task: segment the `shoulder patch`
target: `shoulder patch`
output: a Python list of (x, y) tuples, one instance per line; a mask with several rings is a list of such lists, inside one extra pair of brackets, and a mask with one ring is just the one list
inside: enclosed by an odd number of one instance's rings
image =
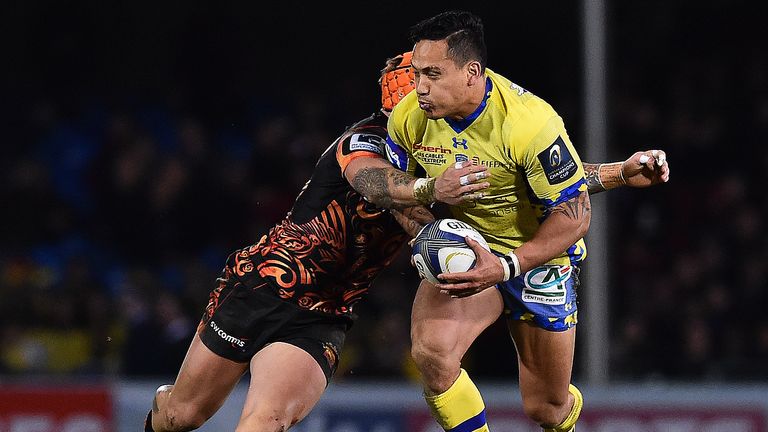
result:
[(537, 155), (539, 161), (542, 166), (548, 181), (552, 185), (558, 184), (565, 181), (575, 174), (578, 170), (577, 165), (570, 153), (565, 143), (560, 136), (548, 147)]
[(384, 139), (379, 135), (363, 133), (354, 133), (349, 140), (349, 151), (367, 151), (383, 155)]

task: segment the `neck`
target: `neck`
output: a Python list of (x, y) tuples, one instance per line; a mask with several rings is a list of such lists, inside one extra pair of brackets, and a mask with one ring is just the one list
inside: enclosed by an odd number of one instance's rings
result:
[(467, 101), (463, 105), (459, 112), (457, 112), (455, 116), (450, 116), (451, 119), (456, 120), (461, 120), (471, 115), (480, 105), (485, 97), (486, 83), (486, 77), (484, 73), (481, 78), (467, 88)]

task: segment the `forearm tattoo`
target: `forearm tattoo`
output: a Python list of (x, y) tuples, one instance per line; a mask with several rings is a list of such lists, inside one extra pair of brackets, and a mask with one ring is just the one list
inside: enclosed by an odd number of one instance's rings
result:
[(415, 178), (407, 174), (398, 170), (389, 170), (390, 174), (390, 178), (391, 178), (395, 186), (401, 186), (409, 184)]
[(406, 233), (413, 237), (417, 235), (425, 225), (435, 220), (435, 219), (431, 212), (426, 208), (422, 206), (408, 207), (400, 211), (393, 209), (391, 212), (398, 222), (402, 226)]
[(408, 185), (414, 178), (400, 171), (382, 168), (372, 168), (360, 169), (351, 182), (352, 187), (374, 204), (381, 208), (405, 208), (406, 204), (397, 203), (393, 198), (388, 179), (391, 179), (394, 186), (401, 186)]
[(600, 164), (594, 164), (584, 163), (583, 168), (585, 172), (585, 178), (589, 193), (593, 194), (605, 191), (606, 189), (603, 185), (600, 180), (599, 172)]
[(582, 219), (588, 215), (592, 210), (588, 201), (588, 194), (581, 192), (578, 196), (571, 199), (554, 207), (550, 210), (550, 214), (558, 213), (562, 213), (570, 219), (577, 221)]
[(352, 180), (351, 184), (354, 189), (365, 197), (371, 202), (380, 207), (387, 208), (391, 208), (393, 201), (388, 192), (387, 173), (384, 168), (362, 168)]

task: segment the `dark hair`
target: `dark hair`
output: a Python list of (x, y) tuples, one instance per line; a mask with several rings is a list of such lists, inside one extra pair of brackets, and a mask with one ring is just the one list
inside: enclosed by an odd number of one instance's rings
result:
[(484, 70), (487, 62), (487, 51), (484, 39), (484, 27), (481, 19), (470, 12), (462, 11), (446, 11), (418, 23), (410, 28), (410, 40), (414, 44), (422, 40), (431, 40), (436, 41), (445, 39), (448, 46), (448, 54), (456, 64), (461, 66), (472, 60), (478, 60)]

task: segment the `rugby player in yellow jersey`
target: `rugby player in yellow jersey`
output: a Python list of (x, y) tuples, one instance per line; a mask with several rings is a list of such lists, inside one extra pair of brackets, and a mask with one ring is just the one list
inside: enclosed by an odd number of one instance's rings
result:
[[(412, 354), (424, 380), (426, 400), (437, 420), (446, 431), (467, 432), (488, 431), (481, 395), (459, 362), (477, 336), (504, 312), (518, 355), (520, 389), (525, 413), (546, 431), (573, 432), (582, 407), (582, 396), (576, 387), (570, 384), (577, 317), (576, 289), (579, 264), (587, 254), (583, 239), (591, 218), (587, 183), (601, 178), (599, 169), (612, 170), (613, 176), (623, 173), (623, 164), (606, 165), (585, 174), (582, 163), (567, 134), (562, 119), (548, 103), (486, 67), (486, 50), (481, 19), (469, 13), (450, 11), (425, 20), (411, 28), (416, 91), (405, 96), (392, 113), (388, 123), (387, 151), (393, 165), (412, 175), (418, 165), (430, 177), (414, 181), (414, 195), (426, 204), (433, 199), (451, 173), (471, 165), (488, 169), (458, 176), (461, 185), (483, 184), (488, 187), (468, 192), (467, 200), (451, 205), (452, 216), (477, 227), (496, 253), (487, 252), (471, 240), (466, 240), (478, 256), (476, 266), (468, 272), (442, 275), (436, 288), (423, 280), (415, 297), (412, 314)], [(660, 167), (664, 167), (663, 154), (651, 154)]]
[[(413, 195), (415, 179), (395, 169), (383, 158), (386, 117), (392, 109), (414, 87), (409, 53), (389, 60), (381, 76), (382, 106), (380, 111), (348, 128), (321, 156), (312, 176), (288, 215), (255, 244), (231, 254), (215, 289), (174, 384), (161, 386), (157, 391), (144, 425), (144, 431), (185, 431), (197, 428), (216, 412), (246, 370), (251, 370), (250, 385), (237, 430), (285, 431), (304, 418), (322, 395), (334, 371), (343, 347), (344, 335), (355, 318), (353, 307), (364, 296), (375, 277), (388, 265), (408, 239), (433, 218), (425, 208), (417, 206), (401, 210), (382, 211), (380, 206), (403, 207), (401, 203), (421, 204)], [(639, 152), (622, 163), (586, 166), (595, 171), (594, 192), (625, 184), (637, 188), (661, 182), (659, 175), (640, 158), (650, 158), (650, 152)], [(464, 202), (484, 184), (462, 186), (461, 178), (482, 171), (482, 167), (468, 166), (448, 171), (445, 179), (419, 181), (421, 185), (438, 185), (429, 199), (453, 203)], [(385, 187), (375, 181), (382, 172), (390, 179)]]

